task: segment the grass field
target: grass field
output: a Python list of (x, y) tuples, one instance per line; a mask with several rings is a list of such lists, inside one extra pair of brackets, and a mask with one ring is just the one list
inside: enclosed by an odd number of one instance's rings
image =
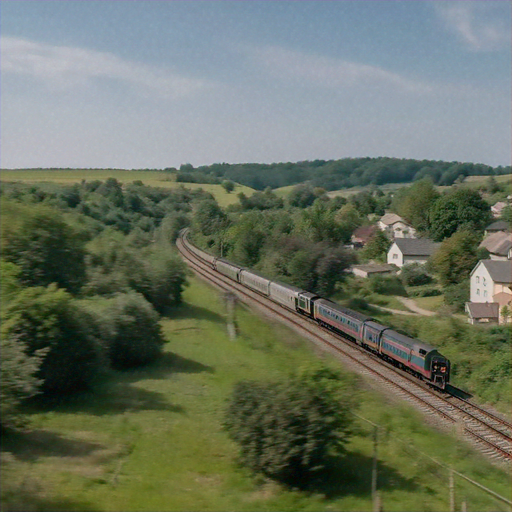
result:
[(228, 194), (221, 185), (211, 184), (179, 183), (175, 181), (175, 175), (169, 172), (161, 171), (102, 170), (92, 170), (85, 169), (81, 170), (0, 170), (0, 179), (4, 181), (16, 181), (26, 183), (33, 183), (50, 182), (69, 185), (83, 181), (104, 180), (108, 178), (115, 178), (121, 183), (126, 184), (138, 180), (142, 181), (144, 185), (162, 188), (176, 188), (182, 186), (192, 190), (201, 189), (214, 195), (220, 206), (224, 207), (239, 203), (237, 196), (240, 192), (250, 195), (255, 191), (250, 188), (236, 183), (234, 191)]
[[(356, 187), (328, 192), (327, 194), (330, 198), (340, 196), (347, 198), (357, 193), (369, 190), (373, 190), (375, 186), (366, 186), (362, 187)], [(465, 179), (464, 184), (475, 188), (484, 184), (485, 184), (489, 177), (487, 176), (470, 176)], [(412, 183), (396, 183), (392, 184), (387, 184), (377, 187), (384, 192), (390, 192), (395, 191), (405, 186), (410, 186)], [(286, 197), (296, 185), (275, 189), (274, 192), (280, 197), (286, 198)], [(496, 182), (506, 184), (511, 183), (512, 179), (512, 175), (508, 174), (508, 175), (495, 176)], [(450, 186), (439, 186), (435, 187), (440, 191), (445, 191), (450, 189)]]
[[(310, 346), (285, 327), (264, 321), (243, 307), (237, 307), (238, 338), (230, 341), (226, 332), (224, 302), (218, 293), (195, 279), (191, 279), (191, 285), (184, 293), (185, 304), (170, 318), (162, 320), (168, 344), (162, 359), (147, 368), (113, 375), (113, 383), (96, 393), (79, 396), (71, 403), (49, 410), (33, 410), (30, 415), (33, 432), (2, 440), (2, 462), (14, 457), (10, 472), (2, 471), (3, 487), (9, 485), (23, 495), (22, 505), (15, 510), (60, 511), (84, 510), (91, 511), (350, 511), (371, 510), (372, 425), (356, 418), (358, 432), (348, 446), (349, 456), (333, 462), (333, 472), (316, 482), (309, 492), (285, 489), (274, 483), (254, 477), (236, 465), (237, 448), (222, 429), (223, 412), (234, 383), (243, 379), (271, 380), (284, 378), (292, 369), (317, 359)], [(357, 415), (380, 425), (378, 450), (379, 468), (379, 486), (385, 511), (449, 511), (448, 472), (433, 460), (448, 465), (501, 495), (510, 497), (510, 474), (492, 465), (452, 436), (440, 433), (426, 426), (425, 419), (407, 406), (390, 401), (366, 387), (360, 378), (353, 377), (360, 405)], [(465, 499), (470, 511), (508, 510), (505, 505), (457, 477), (455, 490), (457, 511)], [(339, 365), (328, 356), (324, 356), (327, 365)]]

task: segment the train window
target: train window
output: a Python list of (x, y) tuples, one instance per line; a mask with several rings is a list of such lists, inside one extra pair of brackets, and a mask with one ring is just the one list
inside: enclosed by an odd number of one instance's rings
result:
[(419, 353), (422, 355), (426, 355), (427, 352), (423, 349), (419, 349)]

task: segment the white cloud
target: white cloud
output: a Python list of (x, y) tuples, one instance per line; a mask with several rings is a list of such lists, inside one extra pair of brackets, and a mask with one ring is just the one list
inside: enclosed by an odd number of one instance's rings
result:
[(423, 93), (431, 92), (432, 86), (387, 70), (381, 67), (358, 63), (334, 58), (298, 52), (280, 47), (269, 46), (267, 47), (249, 49), (249, 54), (258, 65), (278, 77), (295, 79), (307, 84), (333, 89), (337, 89), (364, 85), (375, 86), (387, 86), (402, 92)]
[[(463, 2), (459, 1), (454, 3), (435, 3), (436, 11), (446, 28), (457, 35), (471, 50), (478, 51), (493, 51), (510, 45), (510, 41), (511, 35), (503, 21), (494, 16), (489, 7), (489, 2)], [(509, 8), (510, 10), (510, 4), (507, 2)]]
[(65, 89), (88, 84), (92, 80), (102, 78), (119, 80), (134, 87), (141, 93), (153, 93), (165, 98), (173, 99), (189, 95), (211, 85), (209, 81), (183, 76), (163, 67), (151, 66), (141, 63), (124, 60), (111, 53), (90, 50), (72, 47), (50, 45), (18, 38), (3, 36), (0, 40), (1, 60), (1, 72), (27, 75), (43, 81), (49, 86), (58, 89)]

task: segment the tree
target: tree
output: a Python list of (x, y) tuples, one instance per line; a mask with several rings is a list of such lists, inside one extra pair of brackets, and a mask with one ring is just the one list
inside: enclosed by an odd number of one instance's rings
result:
[(141, 294), (131, 292), (126, 294), (118, 294), (110, 299), (91, 299), (84, 302), (83, 307), (96, 318), (96, 324), (108, 356), (111, 365), (117, 369), (125, 369), (146, 364), (156, 359), (161, 353), (164, 341), (159, 321), (159, 315), (151, 305), (144, 298)]
[(0, 371), (2, 384), (0, 388), (0, 428), (5, 429), (13, 428), (24, 425), (19, 410), (20, 403), (38, 393), (41, 382), (36, 376), (44, 354), (44, 350), (29, 356), (26, 344), (9, 335), (8, 328), (8, 317), (5, 312), (8, 305), (16, 296), (21, 291), (21, 287), (17, 279), (20, 269), (13, 264), (1, 260), (1, 277), (0, 281), (1, 299), (0, 307), (1, 311), (1, 332), (0, 336), (1, 346)]
[(225, 426), (230, 435), (240, 446), (242, 463), (251, 469), (288, 484), (300, 485), (309, 477), (324, 468), (329, 454), (339, 455), (344, 453), (344, 447), (350, 435), (351, 419), (348, 411), (356, 402), (350, 398), (353, 394), (341, 377), (329, 369), (324, 368), (289, 377), (288, 381), (273, 383), (262, 383), (250, 381), (239, 382), (235, 387), (225, 415)]
[(47, 395), (65, 395), (88, 388), (104, 367), (101, 348), (94, 332), (95, 323), (93, 318), (80, 308), (70, 294), (53, 284), (46, 288), (36, 287), (23, 289), (9, 303), (3, 312), (2, 336), (21, 347), (28, 357), (40, 357), (41, 353), (45, 354), (35, 376), (42, 381), (41, 390)]
[(430, 208), (440, 195), (434, 187), (432, 180), (429, 178), (425, 178), (408, 187), (400, 189), (394, 196), (392, 204), (392, 210), (409, 222), (415, 229), (421, 233), (427, 233), (429, 228), (429, 220), (428, 216)]
[(387, 258), (387, 253), (391, 245), (391, 242), (385, 233), (381, 230), (377, 230), (360, 253), (362, 257), (367, 259), (385, 262)]
[(425, 266), (418, 263), (412, 263), (404, 266), (400, 274), (400, 278), (405, 285), (414, 286), (419, 286), (423, 285), (428, 284), (432, 282), (432, 278), (426, 269)]
[(86, 277), (84, 240), (82, 235), (67, 224), (60, 213), (49, 208), (39, 206), (30, 208), (20, 205), (6, 204), (2, 203), (2, 256), (5, 260), (16, 264), (21, 268), (19, 278), (22, 284), (28, 286), (46, 286), (54, 282), (73, 293), (77, 292), (85, 281)]
[(290, 193), (288, 197), (288, 202), (290, 206), (301, 208), (306, 208), (312, 205), (316, 198), (315, 192), (311, 186), (307, 184), (301, 184), (294, 187)]
[(336, 220), (336, 212), (330, 209), (318, 198), (311, 207), (302, 211), (301, 216), (302, 231), (312, 242), (327, 242), (333, 244), (337, 244), (350, 238), (351, 233), (345, 232)]
[(443, 286), (457, 284), (468, 278), (471, 271), (478, 261), (477, 253), (480, 236), (476, 233), (468, 231), (458, 231), (449, 238), (445, 239), (435, 253), (431, 256), (429, 264), (438, 275)]
[(460, 282), (461, 283), (445, 286), (444, 291), (444, 301), (447, 305), (452, 307), (454, 311), (460, 313), (464, 312), (465, 303), (469, 301), (470, 297), (470, 284), (469, 279), (465, 279)]
[(474, 190), (466, 188), (460, 188), (443, 196), (442, 196), (435, 201), (429, 211), (430, 235), (436, 241), (441, 241), (455, 233), (458, 230), (465, 229), (471, 231), (482, 231), (491, 222), (492, 218), (490, 207), (480, 196), (478, 192)]
[(233, 182), (229, 180), (224, 180), (221, 185), (225, 189), (228, 194), (232, 192), (235, 188), (235, 184)]
[(193, 218), (193, 225), (203, 236), (210, 236), (216, 234), (221, 229), (225, 229), (228, 223), (227, 217), (214, 199), (207, 199), (199, 202), (196, 206)]

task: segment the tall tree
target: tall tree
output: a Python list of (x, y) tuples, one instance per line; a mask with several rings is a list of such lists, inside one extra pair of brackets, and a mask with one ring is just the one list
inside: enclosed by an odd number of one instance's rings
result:
[(439, 248), (431, 257), (429, 264), (438, 275), (444, 286), (448, 285), (457, 284), (468, 278), (471, 271), (478, 261), (477, 251), (479, 242), (481, 238), (478, 234), (473, 232), (464, 230), (456, 232), (450, 237), (444, 240)]
[(465, 229), (471, 231), (482, 231), (489, 223), (492, 219), (490, 207), (481, 197), (477, 191), (467, 188), (459, 188), (442, 196), (435, 201), (429, 211), (430, 235), (436, 241), (440, 241), (450, 236), (460, 229)]
[(427, 233), (429, 228), (429, 211), (434, 202), (438, 199), (440, 195), (436, 190), (430, 178), (425, 178), (416, 182), (410, 187), (400, 189), (394, 196), (392, 204), (392, 210), (409, 222), (415, 229), (421, 233)]

